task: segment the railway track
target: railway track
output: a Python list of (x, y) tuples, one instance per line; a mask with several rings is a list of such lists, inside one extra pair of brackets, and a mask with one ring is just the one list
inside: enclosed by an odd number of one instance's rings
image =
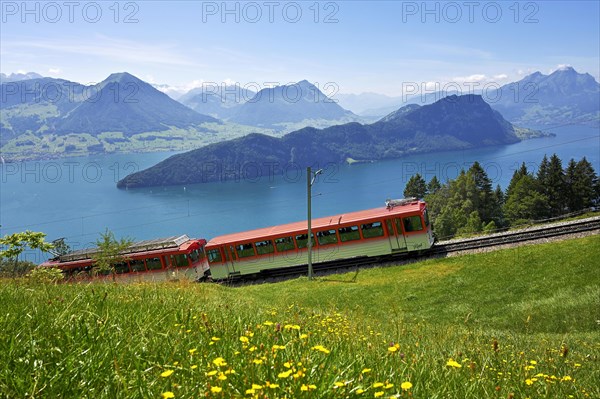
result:
[[(379, 266), (392, 263), (396, 264), (436, 257), (441, 257), (460, 252), (537, 240), (593, 231), (600, 230), (600, 216), (569, 222), (564, 222), (483, 236), (441, 242), (436, 244), (431, 250), (420, 252), (401, 253), (377, 257), (360, 257), (314, 264), (313, 268), (316, 275), (330, 274), (357, 270), (361, 268)], [(234, 285), (252, 284), (264, 282), (275, 282), (301, 276), (307, 274), (307, 264), (291, 267), (265, 270), (259, 274), (249, 278), (229, 279), (221, 282)]]

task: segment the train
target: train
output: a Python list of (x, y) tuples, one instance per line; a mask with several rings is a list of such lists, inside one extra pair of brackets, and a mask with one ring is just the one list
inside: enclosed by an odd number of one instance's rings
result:
[[(307, 220), (219, 236), (208, 240), (190, 238), (186, 235), (161, 239), (141, 241), (130, 246), (127, 252), (122, 254), (126, 260), (114, 266), (114, 272), (95, 273), (94, 256), (98, 250), (94, 248), (75, 251), (51, 259), (38, 266), (60, 268), (68, 279), (105, 279), (112, 278), (129, 281), (155, 281), (181, 279), (200, 281), (219, 281), (260, 278), (290, 270), (307, 270), (309, 245)], [(435, 243), (426, 203), (415, 198), (398, 200), (387, 200), (383, 207), (311, 219), (311, 235), (312, 263), (316, 266), (356, 259), (378, 259), (429, 250)]]

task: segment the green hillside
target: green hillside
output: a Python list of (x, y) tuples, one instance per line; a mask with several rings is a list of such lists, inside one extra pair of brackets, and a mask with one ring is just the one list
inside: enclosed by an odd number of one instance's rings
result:
[(600, 397), (598, 360), (600, 356), (600, 284), (596, 259), (600, 259), (600, 235), (587, 238), (474, 255), (425, 261), (404, 266), (364, 269), (356, 273), (323, 277), (311, 282), (304, 278), (278, 283), (233, 288), (209, 284), (177, 283), (130, 285), (103, 284), (43, 286), (24, 281), (5, 281), (0, 286), (0, 397), (229, 398), (233, 397), (288, 398), (593, 398)]

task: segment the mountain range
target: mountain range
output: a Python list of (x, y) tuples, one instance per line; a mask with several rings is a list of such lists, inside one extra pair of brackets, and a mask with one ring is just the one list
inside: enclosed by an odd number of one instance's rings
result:
[[(316, 86), (305, 80), (296, 83), (263, 89), (257, 92), (236, 87), (213, 87), (194, 89), (176, 101), (151, 85), (126, 72), (112, 74), (99, 84), (88, 86), (62, 79), (50, 78), (31, 72), (26, 74), (0, 75), (0, 146), (4, 160), (83, 155), (94, 152), (176, 150), (188, 149), (253, 133), (262, 133), (279, 136), (308, 126), (322, 128), (354, 122), (375, 122), (382, 117), (362, 118), (347, 110), (321, 92)], [(528, 127), (572, 123), (598, 124), (600, 119), (600, 86), (590, 74), (578, 74), (573, 68), (561, 68), (548, 76), (537, 72), (485, 95), (484, 99), (511, 122)], [(449, 93), (429, 93), (426, 97), (414, 96), (400, 105), (392, 105), (398, 98), (369, 93), (345, 98), (356, 107), (363, 101), (362, 112), (368, 113), (366, 99), (374, 106), (386, 104), (383, 116), (395, 112), (408, 103), (431, 104)]]
[(269, 173), (281, 174), (288, 167), (304, 168), (316, 164), (365, 161), (394, 158), (416, 153), (514, 143), (519, 141), (514, 127), (477, 95), (450, 96), (426, 106), (410, 105), (373, 124), (364, 125), (356, 122), (319, 129), (308, 127), (277, 138), (259, 134), (253, 134), (229, 141), (206, 146), (186, 153), (175, 155), (150, 168), (130, 175), (118, 182), (118, 188), (128, 188), (200, 183), (231, 179), (246, 179)]

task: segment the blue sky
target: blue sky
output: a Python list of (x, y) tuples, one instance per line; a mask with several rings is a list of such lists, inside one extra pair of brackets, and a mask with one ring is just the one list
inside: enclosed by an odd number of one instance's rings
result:
[(571, 65), (580, 72), (588, 72), (598, 80), (600, 73), (600, 1), (537, 1), (533, 2), (473, 1), (439, 2), (403, 1), (364, 2), (360, 1), (306, 2), (276, 1), (237, 2), (147, 1), (125, 2), (35, 2), (1, 1), (0, 72), (34, 71), (46, 76), (58, 77), (83, 83), (99, 82), (113, 72), (127, 71), (145, 80), (186, 90), (205, 82), (232, 82), (263, 87), (273, 83), (283, 84), (307, 79), (321, 86), (331, 82), (326, 94), (372, 92), (399, 96), (407, 84), (431, 85), (452, 82), (476, 84), (502, 84), (519, 79), (534, 71), (549, 73), (560, 65)]

